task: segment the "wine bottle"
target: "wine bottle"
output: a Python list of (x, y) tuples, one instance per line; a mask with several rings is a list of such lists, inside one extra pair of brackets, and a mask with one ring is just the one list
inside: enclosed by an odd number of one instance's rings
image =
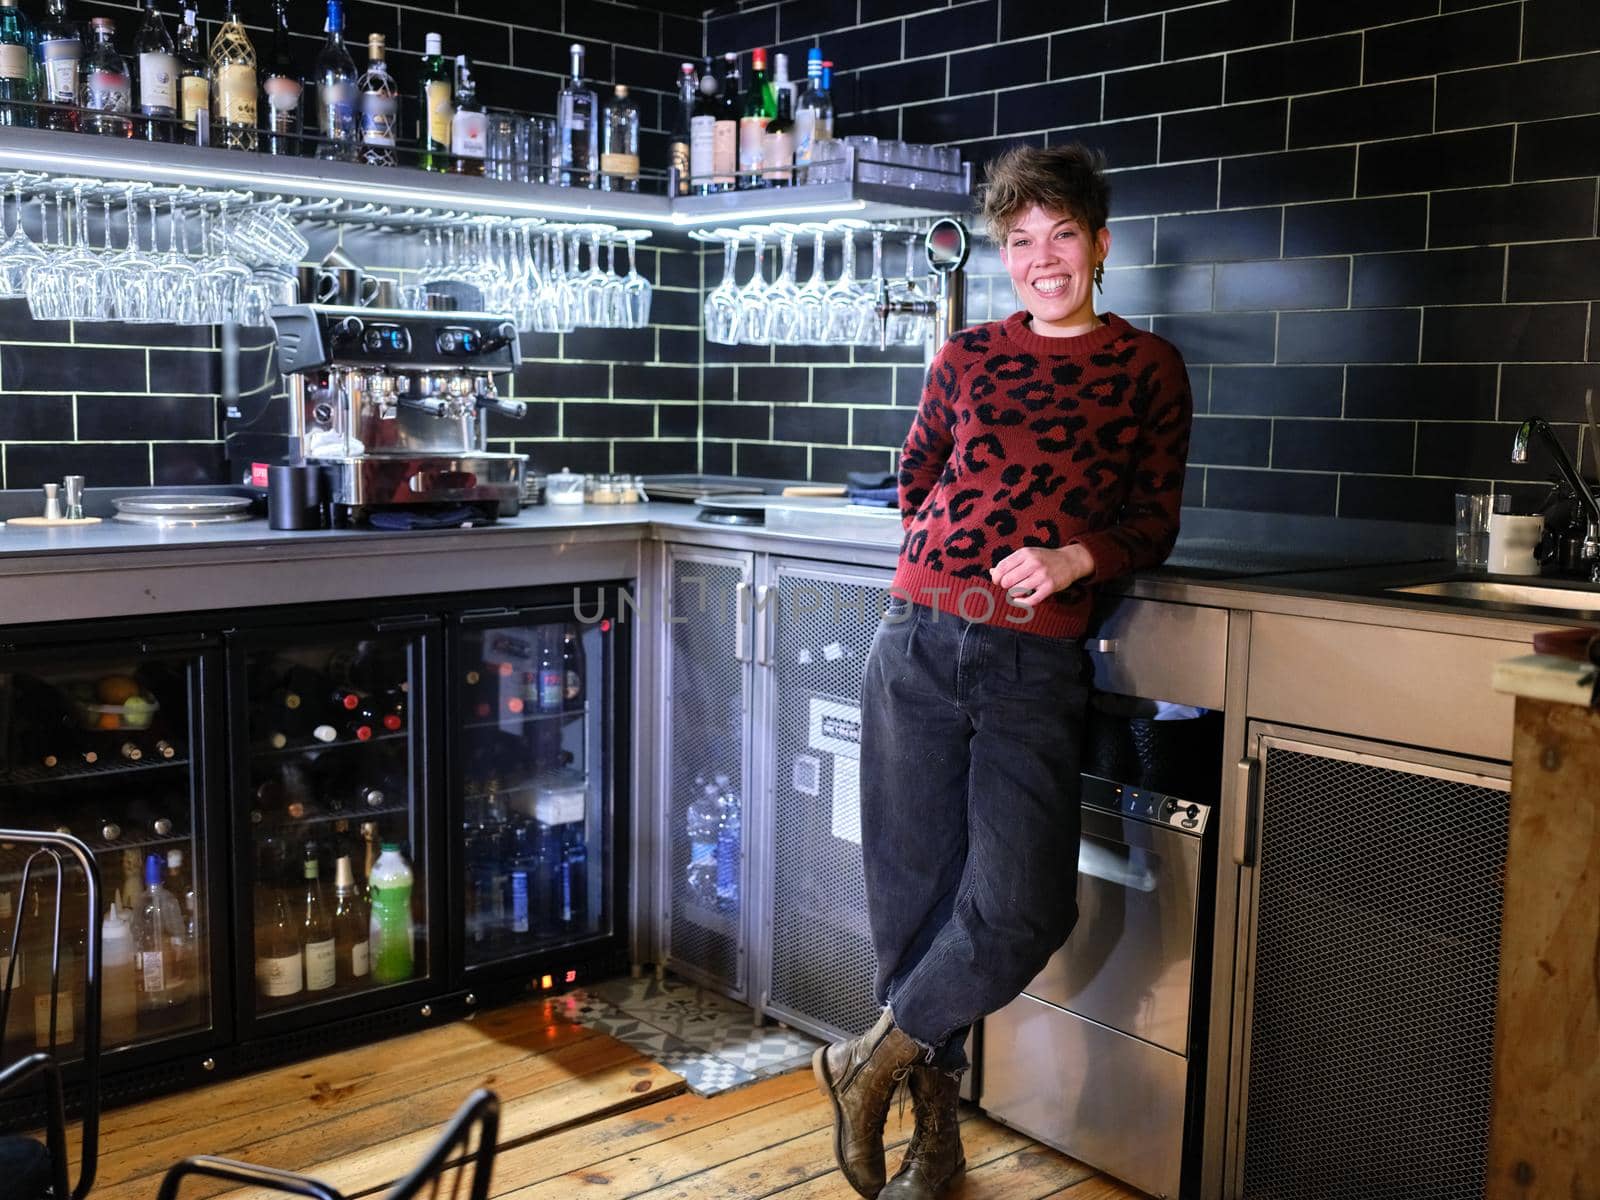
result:
[(627, 86), (618, 83), (614, 88), (612, 101), (606, 107), (603, 124), (600, 168), (602, 190), (637, 192), (639, 187), (639, 111), (629, 98)]
[(317, 58), (317, 75), (319, 122), (322, 140), (317, 147), (316, 157), (323, 160), (354, 161), (358, 147), (357, 120), (356, 72), (354, 62), (343, 40), (344, 19), (343, 0), (327, 0), (326, 38)]
[(49, 0), (46, 16), (38, 32), (38, 46), (41, 98), (53, 107), (43, 109), (42, 124), (47, 128), (60, 131), (76, 131), (78, 127), (77, 105), (83, 47), (80, 28), (67, 15), (66, 0)]
[(129, 740), (123, 742), (119, 748), (119, 754), (125, 760), (131, 762), (140, 762), (144, 757), (143, 751), (136, 742)]
[(796, 183), (806, 183), (804, 170), (811, 162), (814, 146), (817, 141), (832, 138), (832, 110), (831, 99), (823, 82), (824, 67), (821, 49), (814, 47), (807, 54), (807, 82), (795, 110), (795, 143)]
[(305, 988), (307, 992), (323, 991), (333, 987), (337, 976), (337, 951), (333, 926), (323, 902), (319, 876), (320, 870), (317, 858), (309, 849), (303, 868), (305, 883), (305, 908), (302, 935), (305, 959)]
[(352, 712), (361, 707), (362, 697), (360, 693), (352, 689), (343, 686), (334, 688), (330, 695), (330, 701), (336, 710)]
[(684, 182), (692, 194), (703, 195), (713, 191), (715, 129), (717, 121), (718, 99), (718, 82), (713, 72), (711, 59), (707, 56), (697, 82), (690, 121), (689, 168)]
[(33, 53), (36, 36), (31, 24), (17, 5), (17, 0), (0, 0), (0, 101), (13, 100), (23, 102), (15, 105), (0, 103), (0, 125), (32, 127), (36, 122), (32, 102), (37, 99), (36, 74)]
[(136, 132), (144, 141), (169, 142), (173, 140), (173, 126), (178, 113), (178, 85), (179, 69), (174, 45), (154, 0), (146, 0), (146, 13), (135, 42), (139, 71), (139, 110), (142, 118), (136, 124)]
[(388, 689), (384, 694), (381, 721), (382, 728), (387, 732), (398, 732), (404, 728), (408, 698), (408, 692), (402, 687), (396, 686)]
[(211, 45), (213, 135), (217, 144), (230, 149), (254, 152), (258, 146), (256, 53), (246, 31), (236, 15), (234, 0), (226, 0), (225, 19)]
[(419, 165), (424, 169), (442, 172), (448, 170), (454, 109), (453, 102), (451, 65), (443, 56), (441, 35), (429, 32), (425, 37), (425, 52), (420, 71)]
[(157, 740), (154, 744), (155, 755), (163, 759), (170, 760), (176, 757), (177, 751), (173, 743), (163, 738)]
[(392, 166), (397, 164), (398, 92), (387, 68), (384, 35), (373, 33), (368, 38), (369, 66), (358, 82), (360, 109), (360, 156), (362, 161), (373, 165)]
[(369, 913), (356, 883), (350, 857), (342, 854), (336, 861), (333, 923), (336, 960), (336, 980), (341, 985), (357, 985), (369, 976)]
[(471, 74), (467, 56), (458, 54), (455, 61), (455, 106), (451, 128), (451, 172), (464, 175), (483, 175), (486, 152), (487, 124), (482, 105), (477, 96), (476, 85)]
[(739, 93), (741, 82), (737, 53), (725, 53), (714, 129), (713, 156), (713, 183), (715, 190), (723, 191), (735, 188), (737, 183), (739, 127), (740, 112)]
[(596, 127), (597, 105), (595, 93), (583, 82), (585, 47), (575, 42), (568, 48), (571, 59), (571, 76), (558, 95), (557, 108), (557, 135), (561, 185), (594, 188), (598, 185), (598, 140)]
[[(265, 153), (297, 158), (302, 152), (304, 86), (291, 47), (287, 0), (274, 0), (274, 24), (273, 47), (262, 82), (262, 88), (267, 107), (263, 132)], [(286, 685), (281, 691), (298, 702), (300, 696)]]
[(752, 77), (746, 91), (739, 126), (738, 160), (739, 166), (739, 188), (750, 189), (765, 187), (766, 181), (762, 173), (763, 163), (763, 137), (770, 114), (766, 110), (767, 88), (765, 51), (758, 47), (752, 52)]
[(768, 124), (763, 135), (763, 148), (764, 178), (768, 186), (787, 186), (793, 182), (794, 145), (795, 139), (789, 88), (775, 88), (777, 114)]
[(192, 145), (210, 145), (211, 73), (201, 41), (197, 21), (197, 11), (193, 3), (185, 3), (177, 39), (177, 55), (179, 67), (179, 94), (180, 138), (184, 143)]
[(128, 115), (131, 111), (132, 85), (126, 64), (114, 45), (115, 24), (111, 18), (94, 18), (91, 22), (93, 40), (84, 65), (82, 107), (94, 111), (83, 114), (81, 125), (85, 132), (123, 138), (132, 137), (133, 124)]
[(691, 187), (693, 124), (699, 90), (698, 78), (693, 63), (681, 63), (678, 83), (678, 103), (669, 146), (669, 164), (677, 173), (677, 195), (689, 195)]
[(299, 924), (293, 919), (286, 896), (281, 888), (273, 887), (268, 901), (268, 920), (258, 932), (256, 954), (256, 976), (259, 995), (268, 1003), (280, 1003), (301, 993), (304, 986), (303, 958)]

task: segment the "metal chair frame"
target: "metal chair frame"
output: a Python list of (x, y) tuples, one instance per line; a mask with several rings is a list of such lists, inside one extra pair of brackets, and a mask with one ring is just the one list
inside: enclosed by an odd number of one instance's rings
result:
[[(448, 1194), (454, 1200), (488, 1200), (493, 1163), (498, 1149), (499, 1101), (494, 1092), (478, 1088), (462, 1105), (424, 1159), (386, 1194), (385, 1200), (413, 1200), (424, 1195), (433, 1198), (439, 1195), (438, 1186), (445, 1171), (455, 1166), (472, 1175), (466, 1197), (460, 1197), (460, 1174)], [(180, 1185), (189, 1176), (202, 1176), (315, 1200), (348, 1200), (342, 1192), (305, 1174), (213, 1156), (193, 1156), (173, 1165), (164, 1178), (156, 1200), (177, 1200)], [(478, 1133), (476, 1149), (472, 1145), (474, 1130)]]
[[(99, 918), (101, 888), (98, 867), (88, 846), (73, 835), (0, 828), (0, 843), (34, 847), (23, 867), (18, 897), (25, 897), (34, 866), (47, 858), (54, 862), (55, 894), (51, 964), (51, 992), (48, 1051), (31, 1054), (0, 1071), (0, 1095), (12, 1093), (37, 1074), (44, 1074), (47, 1099), (46, 1144), (51, 1156), (55, 1195), (82, 1200), (93, 1185), (97, 1169), (100, 1106), (101, 1006), (101, 932)], [(68, 858), (85, 874), (87, 894), (85, 972), (85, 995), (81, 1164), (78, 1183), (68, 1188), (65, 1094), (60, 1065), (55, 1056), (61, 964), (62, 903)], [(0, 1039), (9, 1018), (26, 907), (19, 902), (9, 949), (9, 969), (0, 984)]]

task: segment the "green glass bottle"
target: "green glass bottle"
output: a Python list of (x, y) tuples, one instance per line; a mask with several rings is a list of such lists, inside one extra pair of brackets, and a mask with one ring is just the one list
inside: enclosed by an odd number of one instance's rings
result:
[(419, 164), (423, 169), (443, 172), (449, 170), (453, 119), (454, 119), (453, 65), (442, 54), (442, 40), (440, 34), (428, 33), (425, 37), (425, 54), (420, 69)]
[[(34, 126), (35, 112), (31, 105), (37, 98), (37, 74), (34, 52), (35, 37), (32, 25), (17, 6), (16, 0), (0, 0), (0, 126)], [(22, 104), (5, 104), (7, 100), (22, 101)]]

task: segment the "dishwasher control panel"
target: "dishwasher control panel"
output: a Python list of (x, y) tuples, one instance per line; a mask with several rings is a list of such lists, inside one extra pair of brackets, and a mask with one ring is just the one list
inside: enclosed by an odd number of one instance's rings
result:
[(1210, 807), (1157, 791), (1122, 784), (1094, 776), (1082, 775), (1082, 802), (1117, 814), (1171, 827), (1198, 836), (1203, 836), (1210, 813)]

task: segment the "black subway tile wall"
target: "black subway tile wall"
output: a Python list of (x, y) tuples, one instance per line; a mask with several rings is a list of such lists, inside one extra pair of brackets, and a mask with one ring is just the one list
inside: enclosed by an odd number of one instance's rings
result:
[[(1106, 0), (1073, 5), (1036, 0), (817, 4), (814, 0), (738, 0), (708, 13), (705, 45), (712, 52), (778, 43), (793, 56), (818, 43), (837, 66), (840, 132), (959, 142), (978, 168), (1005, 144), (1083, 141), (1104, 151), (1111, 167), (1113, 247), (1101, 305), (1173, 340), (1186, 356), (1198, 413), (1185, 501), (1215, 507), (1449, 521), (1451, 492), (1464, 485), (1537, 483), (1551, 472), (1547, 460), (1516, 468), (1508, 460), (1515, 423), (1536, 413), (1550, 419), (1593, 475), (1599, 450), (1583, 430), (1583, 388), (1600, 386), (1600, 196), (1600, 6), (1581, 0)], [(855, 381), (887, 356), (858, 348), (843, 381), (823, 365), (777, 389), (767, 377), (795, 359), (781, 351), (707, 355), (718, 367), (718, 402), (773, 409), (773, 443), (795, 428), (833, 432), (833, 423), (787, 416), (786, 408), (850, 406), (849, 448), (893, 452), (915, 406), (921, 371), (906, 358), (875, 393)], [(998, 258), (985, 246), (974, 258), (967, 302), (972, 320), (1004, 317), (1016, 304)], [(947, 65), (945, 98), (910, 89), (897, 103), (855, 87), (904, 59), (917, 62), (919, 82)], [(731, 445), (718, 459), (744, 468), (759, 450), (746, 435), (722, 438), (708, 426), (705, 437)], [(832, 443), (813, 447), (810, 471), (839, 462)]]
[[(1549, 466), (1508, 463), (1515, 423), (1543, 414), (1592, 474), (1598, 450), (1583, 430), (1582, 389), (1600, 386), (1600, 196), (1600, 8), (1586, 0), (1098, 0), (734, 0), (704, 12), (691, 0), (578, 0), (516, 7), (488, 0), (352, 0), (350, 32), (383, 31), (408, 98), (424, 32), (441, 31), (448, 51), (474, 55), (488, 100), (549, 113), (572, 40), (584, 40), (599, 89), (625, 81), (641, 103), (647, 162), (662, 162), (676, 62), (707, 52), (783, 49), (795, 74), (816, 43), (835, 61), (839, 132), (957, 143), (979, 167), (1006, 144), (1084, 141), (1107, 153), (1113, 189), (1113, 251), (1101, 305), (1173, 340), (1186, 356), (1198, 408), (1188, 503), (1286, 512), (1449, 520), (1451, 492), (1463, 485), (1538, 483)], [(721, 347), (703, 342), (699, 306), (722, 264), (679, 237), (648, 242), (640, 263), (658, 287), (651, 329), (528, 336), (511, 393), (531, 405), (527, 420), (491, 422), (494, 444), (529, 454), (540, 469), (732, 472), (838, 482), (847, 471), (891, 472), (921, 390), (918, 349)], [(16, 300), (0, 301), (0, 481), (17, 488), (79, 470), (96, 483), (180, 483), (222, 478), (219, 339), (216, 331), (34, 322)], [(974, 321), (1006, 316), (1016, 301), (994, 249), (980, 242), (969, 277), (969, 312)], [(77, 16), (112, 15), (126, 39), (139, 19), (136, 0), (78, 0)], [(403, 270), (419, 253), (344, 235), (346, 250)], [(296, 50), (311, 61), (321, 20), (297, 5)], [(261, 32), (271, 10), (266, 0), (240, 0), (245, 19)], [(885, 265), (898, 274), (903, 247), (891, 236)], [(317, 257), (338, 238), (327, 230), (313, 238)]]

